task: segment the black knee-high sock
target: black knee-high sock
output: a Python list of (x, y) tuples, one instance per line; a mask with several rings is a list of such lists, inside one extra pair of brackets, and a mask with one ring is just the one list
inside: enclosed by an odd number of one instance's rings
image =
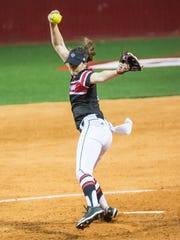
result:
[(103, 209), (106, 209), (108, 206), (107, 202), (101, 188), (99, 184), (96, 180), (97, 179), (94, 179), (96, 192), (97, 196), (98, 202)]
[(80, 184), (84, 193), (85, 197), (86, 197), (87, 205), (90, 206), (97, 206), (98, 204), (97, 194), (96, 192), (94, 178), (89, 174), (84, 174), (80, 179)]
[(103, 194), (103, 193), (100, 186), (96, 180), (94, 177), (95, 187), (98, 201), (98, 203), (100, 199)]

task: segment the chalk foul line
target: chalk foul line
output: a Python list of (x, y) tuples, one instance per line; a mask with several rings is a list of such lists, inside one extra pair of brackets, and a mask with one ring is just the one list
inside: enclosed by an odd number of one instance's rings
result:
[(164, 211), (134, 211), (130, 212), (119, 212), (123, 214), (129, 215), (132, 214), (130, 215), (135, 214), (133, 215), (140, 214), (162, 214), (166, 212)]
[[(0, 200), (0, 203), (7, 203), (23, 201), (39, 200), (46, 199), (64, 198), (74, 197), (78, 197), (83, 196), (83, 194), (77, 193), (73, 194), (60, 194), (56, 195), (42, 196), (30, 197), (22, 198), (18, 198), (8, 199)], [(120, 194), (137, 193), (144, 193), (157, 191), (158, 190), (148, 189), (144, 189), (142, 190), (130, 190), (112, 191), (105, 192), (103, 193), (107, 195), (114, 194)], [(162, 211), (130, 211), (120, 212), (118, 213), (128, 215), (147, 214), (163, 214), (166, 212), (161, 210)]]
[[(0, 200), (0, 203), (19, 202), (17, 201), (30, 201), (35, 200), (50, 199), (61, 198), (78, 197), (83, 196), (83, 194), (77, 193), (71, 193), (69, 194), (60, 194), (56, 195), (42, 196), (29, 197), (23, 198), (16, 198)], [(123, 194), (134, 193), (138, 193), (153, 192), (157, 190), (149, 189), (145, 189), (141, 190), (141, 189), (139, 190), (124, 190), (114, 191), (110, 191), (104, 192), (105, 195), (116, 194)]]

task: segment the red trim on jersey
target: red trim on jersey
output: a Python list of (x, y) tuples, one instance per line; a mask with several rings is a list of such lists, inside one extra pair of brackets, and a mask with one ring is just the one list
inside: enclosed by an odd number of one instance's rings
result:
[(87, 93), (87, 91), (88, 89), (82, 85), (79, 81), (75, 82), (71, 82), (70, 85), (70, 94), (79, 94), (79, 95)]
[(87, 87), (86, 84), (86, 80), (88, 76), (91, 72), (91, 70), (87, 69), (89, 70), (84, 71), (81, 76), (80, 79), (81, 84), (85, 87)]
[(87, 93), (89, 86), (86, 86), (86, 82), (89, 75), (90, 73), (91, 75), (92, 70), (87, 69), (87, 70), (83, 72), (79, 79), (80, 80), (71, 81), (70, 84), (70, 95), (74, 94), (78, 95), (82, 95)]

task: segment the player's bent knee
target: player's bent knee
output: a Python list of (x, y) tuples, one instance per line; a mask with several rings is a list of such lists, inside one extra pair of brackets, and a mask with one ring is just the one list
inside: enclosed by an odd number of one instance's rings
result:
[(88, 175), (92, 176), (92, 171), (91, 171), (88, 169), (80, 169), (76, 170), (76, 177), (79, 182), (80, 180), (81, 179), (83, 175)]

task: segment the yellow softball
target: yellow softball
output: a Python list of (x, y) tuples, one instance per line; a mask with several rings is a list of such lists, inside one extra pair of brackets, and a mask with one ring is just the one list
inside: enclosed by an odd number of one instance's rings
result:
[(60, 23), (62, 19), (62, 15), (58, 13), (52, 13), (51, 17), (51, 21), (54, 23), (59, 24)]

